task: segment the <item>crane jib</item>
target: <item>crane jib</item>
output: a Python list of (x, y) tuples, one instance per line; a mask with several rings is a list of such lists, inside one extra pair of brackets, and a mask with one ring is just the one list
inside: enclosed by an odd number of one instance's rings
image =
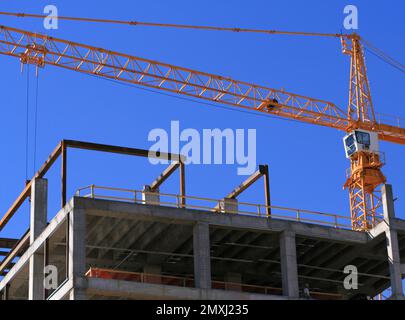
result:
[(400, 144), (405, 144), (405, 129), (398, 126), (357, 121), (353, 122), (347, 117), (347, 113), (330, 102), (271, 88), (236, 80), (229, 78), (133, 56), (105, 49), (90, 46), (18, 29), (0, 26), (0, 53), (19, 58), (22, 63), (29, 63), (43, 68), (46, 64), (120, 81), (133, 83), (162, 90), (245, 109), (272, 114), (280, 117), (334, 128), (345, 131), (357, 128), (378, 132), (379, 139)]

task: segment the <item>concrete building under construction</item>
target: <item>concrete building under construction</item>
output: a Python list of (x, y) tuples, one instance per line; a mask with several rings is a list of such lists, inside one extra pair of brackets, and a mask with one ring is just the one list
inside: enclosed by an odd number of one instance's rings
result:
[[(64, 140), (58, 146), (1, 220), (1, 228), (12, 222), (11, 217), (25, 201), (30, 200), (30, 229), (19, 239), (0, 238), (0, 245), (3, 251), (0, 271), (3, 277), (0, 283), (1, 298), (6, 300), (27, 299), (213, 299), (339, 299), (373, 298), (390, 288), (389, 298), (403, 299), (402, 279), (405, 275), (405, 220), (395, 218), (392, 188), (386, 183), (382, 189), (383, 218), (375, 227), (367, 231), (352, 231), (349, 217), (273, 206), (270, 201), (268, 169), (265, 165), (222, 199), (199, 198), (186, 194), (185, 165), (181, 156), (170, 154), (163, 155), (172, 162), (157, 179), (139, 191), (90, 185), (79, 190), (70, 200), (66, 199), (67, 149), (75, 148), (147, 157), (148, 151), (144, 150)], [(48, 187), (46, 173), (59, 157), (62, 165), (62, 209), (56, 213), (48, 212)], [(238, 202), (238, 195), (260, 179), (264, 180), (265, 205)], [(180, 190), (178, 194), (162, 194), (158, 189), (175, 170), (180, 172)], [(346, 266), (355, 266), (358, 272), (357, 288), (345, 289), (344, 280), (349, 275)]]

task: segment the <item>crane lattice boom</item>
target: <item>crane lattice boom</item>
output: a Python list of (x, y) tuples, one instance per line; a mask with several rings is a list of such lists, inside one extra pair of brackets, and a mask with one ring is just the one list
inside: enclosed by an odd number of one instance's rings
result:
[(339, 129), (345, 131), (357, 128), (378, 132), (380, 139), (397, 143), (405, 144), (405, 129), (393, 126), (369, 122), (353, 121), (347, 117), (347, 113), (330, 102), (291, 93), (212, 74), (172, 65), (91, 46), (55, 38), (40, 34), (8, 27), (0, 26), (0, 54), (17, 57), (24, 63), (34, 64), (40, 67), (51, 65), (80, 72), (163, 90), (228, 105), (271, 114), (282, 117)]

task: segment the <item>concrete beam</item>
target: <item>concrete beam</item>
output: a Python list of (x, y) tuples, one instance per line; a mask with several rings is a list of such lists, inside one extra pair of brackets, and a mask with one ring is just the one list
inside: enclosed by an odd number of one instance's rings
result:
[[(30, 217), (30, 244), (33, 244), (34, 240), (45, 230), (47, 223), (47, 213), (48, 191), (48, 181), (45, 179), (40, 179), (36, 178), (32, 183), (31, 190)], [(28, 300), (42, 300), (44, 297), (44, 289), (43, 285), (44, 275), (44, 254), (41, 250), (37, 250), (30, 258), (29, 265), (29, 281)]]
[(259, 217), (238, 215), (213, 213), (201, 210), (192, 210), (176, 208), (151, 206), (98, 199), (92, 199), (75, 197), (75, 206), (85, 209), (87, 214), (97, 216), (104, 216), (134, 220), (139, 220), (160, 221), (169, 223), (188, 224), (194, 224), (197, 222), (205, 222), (214, 226), (236, 229), (271, 232), (280, 232), (284, 230), (292, 230), (298, 235), (348, 243), (365, 244), (369, 239), (369, 235), (366, 233), (343, 229), (338, 229), (330, 227), (313, 224), (277, 219), (276, 218), (268, 219)]
[(229, 291), (212, 289), (193, 288), (154, 284), (110, 279), (92, 278), (88, 278), (87, 295), (96, 295), (117, 297), (135, 299), (156, 299), (167, 300), (171, 299), (190, 300), (276, 300), (286, 300), (287, 298), (282, 296), (255, 294), (244, 292)]
[(294, 299), (299, 298), (298, 275), (297, 263), (296, 248), (295, 233), (290, 231), (283, 231), (280, 236), (280, 253), (281, 267), (282, 281), (283, 295), (287, 296)]
[(206, 289), (211, 288), (211, 263), (210, 246), (210, 242), (209, 225), (206, 223), (198, 223), (194, 226), (193, 233), (193, 242), (194, 264), (194, 271), (195, 285), (197, 288), (201, 288)]

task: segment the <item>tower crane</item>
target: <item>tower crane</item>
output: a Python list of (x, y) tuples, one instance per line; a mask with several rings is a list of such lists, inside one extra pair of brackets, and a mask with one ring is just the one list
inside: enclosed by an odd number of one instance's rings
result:
[[(386, 180), (381, 170), (384, 163), (378, 145), (379, 140), (405, 145), (405, 128), (378, 122), (374, 113), (360, 36), (356, 34), (328, 34), (297, 32), (288, 32), (269, 30), (269, 34), (287, 34), (311, 36), (325, 36), (341, 38), (343, 53), (350, 56), (350, 73), (349, 100), (347, 112), (330, 102), (237, 80), (217, 75), (125, 54), (27, 31), (0, 25), (0, 54), (18, 58), (22, 64), (31, 64), (39, 68), (50, 65), (83, 73), (134, 84), (215, 102), (237, 108), (241, 108), (337, 129), (347, 133), (343, 139), (346, 155), (350, 160), (350, 173), (343, 187), (349, 189), (352, 230), (368, 230), (378, 222), (378, 210), (381, 206), (381, 200), (377, 193), (378, 189)], [(227, 31), (243, 32), (243, 29), (231, 29)], [(228, 28), (210, 28), (221, 30)], [(156, 26), (165, 26), (163, 23)], [(177, 25), (166, 25), (172, 27)], [(184, 26), (190, 28), (194, 26)]]

